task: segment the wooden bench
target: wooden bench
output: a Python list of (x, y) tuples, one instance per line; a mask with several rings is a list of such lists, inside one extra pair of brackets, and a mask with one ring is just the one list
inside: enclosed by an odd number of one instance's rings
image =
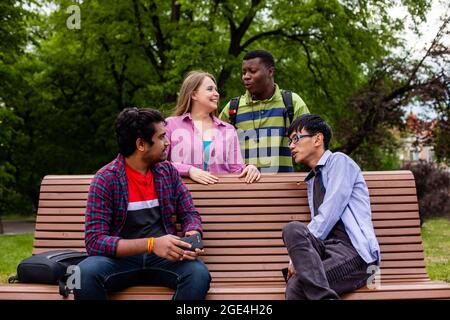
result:
[[(287, 266), (288, 258), (281, 236), (282, 227), (290, 221), (297, 220), (307, 222), (310, 218), (303, 173), (263, 175), (259, 183), (248, 185), (239, 180), (236, 175), (220, 176), (220, 184), (205, 186), (185, 180), (203, 220), (206, 255), (202, 257), (211, 272), (213, 279), (207, 299), (284, 299), (285, 285), (280, 270)], [(437, 299), (450, 298), (450, 286), (444, 282), (432, 281), (428, 278), (425, 266), (414, 177), (409, 171), (389, 172), (364, 172), (370, 192), (374, 224), (382, 252), (381, 285), (376, 291), (363, 288), (342, 297), (345, 299)], [(68, 248), (84, 251), (84, 212), (91, 175), (75, 176), (46, 176), (41, 184), (39, 207), (37, 217), (33, 254), (49, 250)], [(61, 299), (56, 286), (27, 284), (0, 285), (0, 299)], [(174, 291), (166, 288), (146, 286), (137, 286), (110, 295), (112, 299), (170, 299)]]

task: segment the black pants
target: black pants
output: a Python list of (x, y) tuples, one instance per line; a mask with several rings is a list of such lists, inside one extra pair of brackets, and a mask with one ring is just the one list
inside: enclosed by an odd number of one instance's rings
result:
[(353, 291), (365, 285), (367, 280), (371, 276), (367, 271), (368, 265), (359, 255), (352, 245), (346, 241), (331, 238), (323, 241), (317, 238), (310, 232), (305, 224), (297, 221), (294, 221), (287, 224), (283, 229), (283, 239), (296, 272), (288, 281), (286, 289), (286, 299), (291, 300), (303, 300), (338, 299), (340, 294)]

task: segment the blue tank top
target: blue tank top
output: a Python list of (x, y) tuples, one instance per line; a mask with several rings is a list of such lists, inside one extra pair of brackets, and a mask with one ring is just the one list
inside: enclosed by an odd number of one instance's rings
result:
[(210, 158), (210, 146), (212, 141), (208, 140), (210, 141), (203, 141), (204, 157), (204, 171), (207, 171), (208, 167), (208, 163)]

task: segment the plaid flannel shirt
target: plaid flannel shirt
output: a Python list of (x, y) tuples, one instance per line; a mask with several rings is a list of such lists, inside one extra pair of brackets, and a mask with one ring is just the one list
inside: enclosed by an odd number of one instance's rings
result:
[[(87, 204), (85, 219), (85, 241), (86, 249), (89, 255), (96, 255), (115, 256), (120, 233), (124, 226), (127, 217), (128, 199), (128, 188), (125, 170), (125, 158), (119, 154), (116, 159), (99, 170), (91, 181)], [(152, 170), (163, 222), (167, 234), (176, 234), (176, 225), (172, 218), (173, 214), (177, 216), (177, 220), (181, 222), (183, 232), (194, 230), (202, 232), (201, 218), (193, 203), (191, 195), (189, 191), (182, 181), (177, 170), (167, 160), (157, 164)]]

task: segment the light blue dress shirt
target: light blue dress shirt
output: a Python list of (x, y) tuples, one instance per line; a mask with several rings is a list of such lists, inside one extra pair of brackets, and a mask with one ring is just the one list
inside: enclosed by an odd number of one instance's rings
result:
[(333, 153), (327, 149), (316, 165), (321, 166), (322, 180), (326, 191), (324, 199), (318, 210), (319, 214), (314, 217), (313, 194), (313, 189), (314, 181), (312, 172), (306, 176), (308, 201), (311, 213), (311, 221), (308, 225), (309, 231), (317, 238), (325, 240), (328, 235), (337, 222), (342, 219), (346, 231), (354, 247), (362, 258), (368, 263), (376, 261), (380, 262), (380, 248), (374, 230), (372, 222), (370, 200), (368, 189), (359, 167), (351, 158), (344, 154), (339, 152)]

